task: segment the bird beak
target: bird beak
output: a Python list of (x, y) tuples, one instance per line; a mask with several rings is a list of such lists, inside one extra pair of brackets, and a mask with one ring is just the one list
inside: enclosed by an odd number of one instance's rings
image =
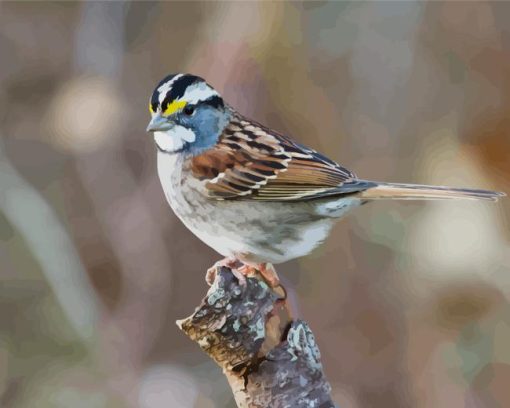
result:
[(147, 127), (146, 131), (148, 132), (165, 131), (171, 129), (173, 126), (167, 119), (159, 113), (156, 113), (152, 118), (150, 122)]

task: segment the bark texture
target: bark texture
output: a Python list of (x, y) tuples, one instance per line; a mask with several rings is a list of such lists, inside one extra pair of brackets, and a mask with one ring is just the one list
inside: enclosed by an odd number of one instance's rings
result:
[(304, 321), (292, 319), (285, 300), (285, 291), (281, 288), (271, 288), (258, 276), (249, 277), (242, 283), (229, 268), (221, 268), (216, 275), (214, 282), (199, 306), (191, 316), (177, 322), (180, 328), (206, 352), (223, 370), (232, 389), (238, 407), (243, 408), (294, 408), (307, 407), (324, 408), (335, 407), (330, 396), (331, 388), (324, 376), (320, 359), (320, 353), (311, 330)]

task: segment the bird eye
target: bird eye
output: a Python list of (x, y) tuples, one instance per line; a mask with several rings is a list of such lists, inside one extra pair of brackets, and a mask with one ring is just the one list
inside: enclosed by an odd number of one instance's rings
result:
[(183, 112), (188, 116), (192, 116), (195, 111), (195, 107), (193, 106), (187, 105), (186, 107), (185, 105)]

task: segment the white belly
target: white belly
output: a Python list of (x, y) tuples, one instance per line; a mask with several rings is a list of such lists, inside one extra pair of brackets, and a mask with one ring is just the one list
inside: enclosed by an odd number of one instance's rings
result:
[(179, 155), (175, 155), (158, 152), (158, 173), (162, 187), (168, 202), (174, 212), (189, 230), (202, 241), (224, 256), (235, 256), (235, 254), (241, 254), (246, 248), (242, 241), (235, 236), (231, 230), (226, 230), (224, 226), (214, 215), (217, 211), (217, 206), (212, 202), (208, 203), (205, 199), (197, 196), (195, 200), (191, 199), (184, 194), (179, 184), (181, 179), (182, 159)]
[(327, 204), (311, 201), (306, 203), (245, 201), (227, 200), (223, 201), (211, 200), (199, 191), (201, 183), (182, 172), (182, 156), (158, 152), (158, 174), (167, 199), (174, 212), (188, 228), (202, 241), (224, 256), (234, 256), (246, 262), (258, 263), (263, 262), (279, 263), (309, 254), (313, 250), (326, 239), (336, 219), (359, 203), (347, 198)]

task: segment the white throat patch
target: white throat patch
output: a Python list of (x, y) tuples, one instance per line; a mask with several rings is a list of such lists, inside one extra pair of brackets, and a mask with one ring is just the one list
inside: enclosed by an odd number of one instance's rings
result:
[(156, 143), (159, 148), (164, 151), (169, 153), (173, 153), (182, 150), (186, 143), (193, 143), (196, 139), (195, 133), (191, 130), (185, 127), (179, 125), (175, 125), (174, 127), (166, 131), (154, 132), (154, 138)]

